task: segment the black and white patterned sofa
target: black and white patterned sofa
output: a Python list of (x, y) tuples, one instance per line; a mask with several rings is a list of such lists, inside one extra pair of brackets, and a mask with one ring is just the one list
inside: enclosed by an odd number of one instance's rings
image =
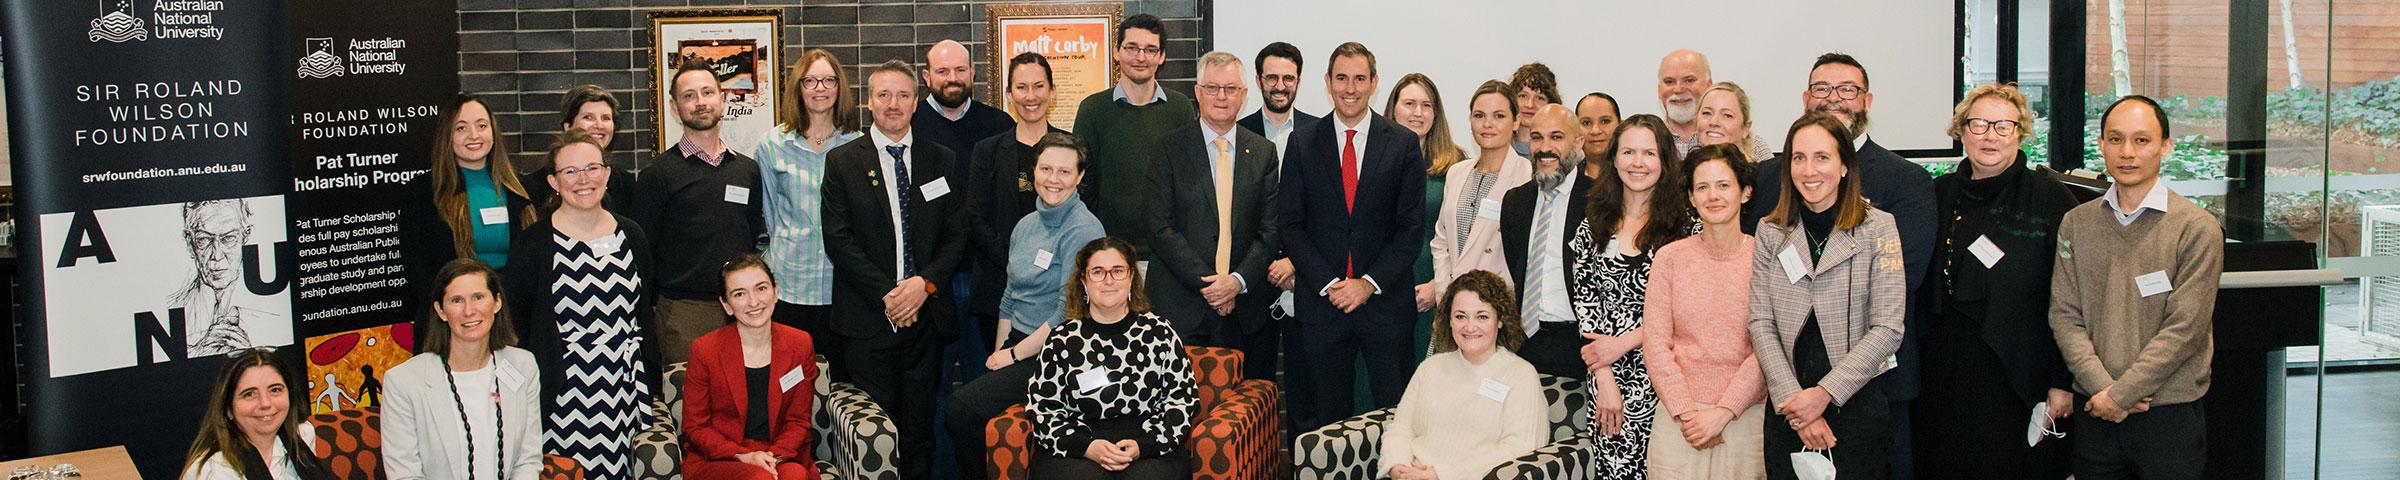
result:
[[(824, 374), (814, 379), (816, 395), (812, 422), (818, 439), (813, 452), (823, 479), (898, 479), (896, 424), (862, 390), (848, 383), (830, 382)], [(685, 363), (674, 363), (665, 371), (662, 400), (668, 413), (635, 438), (633, 473), (643, 480), (682, 480), (680, 465), (683, 457), (680, 441), (683, 406), (682, 388), (686, 374)], [(820, 356), (817, 371), (830, 371)]]
[[(1543, 389), (1549, 404), (1548, 414), (1554, 442), (1498, 466), (1484, 478), (1490, 479), (1560, 479), (1581, 480), (1589, 477), (1594, 451), (1585, 410), (1589, 408), (1590, 394), (1583, 380), (1542, 375)], [(1385, 478), (1376, 468), (1384, 424), (1396, 414), (1391, 407), (1371, 411), (1297, 436), (1292, 450), (1295, 466), (1295, 478), (1302, 480), (1364, 480)]]

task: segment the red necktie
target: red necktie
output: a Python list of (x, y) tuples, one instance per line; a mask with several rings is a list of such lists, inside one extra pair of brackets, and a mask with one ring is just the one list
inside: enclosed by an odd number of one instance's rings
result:
[[(1341, 165), (1346, 212), (1355, 215), (1355, 199), (1358, 181), (1359, 165), (1354, 141), (1357, 131), (1353, 129), (1346, 129), (1342, 152)], [(1345, 265), (1345, 277), (1355, 277), (1354, 266), (1354, 254), (1346, 254)]]

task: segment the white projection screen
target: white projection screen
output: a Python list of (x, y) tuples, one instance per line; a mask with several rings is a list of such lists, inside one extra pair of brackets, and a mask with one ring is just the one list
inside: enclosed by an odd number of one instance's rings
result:
[[(1565, 102), (1599, 90), (1619, 99), (1624, 114), (1659, 113), (1655, 75), (1660, 58), (1679, 47), (1697, 50), (1709, 56), (1715, 80), (1739, 83), (1752, 97), (1754, 133), (1780, 146), (1786, 129), (1799, 115), (1809, 67), (1816, 56), (1832, 50), (1852, 55), (1867, 67), (1874, 96), (1869, 131), (1880, 145), (1914, 156), (1956, 155), (1945, 128), (1958, 90), (1957, 8), (1951, 0), (1845, 0), (1837, 3), (1752, 0), (1641, 1), (1227, 0), (1214, 2), (1214, 48), (1241, 56), (1247, 65), (1264, 45), (1280, 40), (1297, 46), (1305, 57), (1298, 108), (1322, 116), (1329, 110), (1322, 76), (1329, 51), (1344, 41), (1359, 41), (1376, 54), (1380, 84), (1375, 104), (1379, 113), (1392, 84), (1409, 72), (1425, 73), (1439, 86), (1455, 139), (1471, 151), (1465, 99), (1484, 80), (1506, 81), (1517, 66), (1539, 60), (1556, 72)], [(1257, 86), (1252, 83), (1247, 112), (1258, 107)]]

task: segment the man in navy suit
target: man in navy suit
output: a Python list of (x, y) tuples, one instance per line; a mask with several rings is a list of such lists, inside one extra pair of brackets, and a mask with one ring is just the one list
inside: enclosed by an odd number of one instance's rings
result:
[(1353, 41), (1334, 49), (1325, 78), (1334, 114), (1294, 133), (1287, 148), (1280, 202), (1281, 235), (1294, 272), (1276, 282), (1292, 284), (1301, 331), (1302, 352), (1311, 359), (1309, 398), (1294, 398), (1315, 408), (1301, 410), (1313, 417), (1297, 422), (1308, 430), (1337, 421), (1363, 409), (1353, 405), (1354, 358), (1363, 359), (1376, 407), (1396, 406), (1417, 362), (1410, 346), (1414, 323), (1413, 264), (1422, 245), (1426, 161), (1414, 133), (1368, 109), (1377, 86), (1373, 53)]
[(1283, 42), (1274, 42), (1263, 48), (1254, 59), (1254, 67), (1257, 71), (1256, 80), (1261, 93), (1262, 106), (1259, 110), (1239, 120), (1239, 126), (1274, 142), (1279, 160), (1292, 132), (1297, 128), (1314, 122), (1318, 117), (1299, 110), (1295, 107), (1303, 62), (1300, 51), (1293, 45)]

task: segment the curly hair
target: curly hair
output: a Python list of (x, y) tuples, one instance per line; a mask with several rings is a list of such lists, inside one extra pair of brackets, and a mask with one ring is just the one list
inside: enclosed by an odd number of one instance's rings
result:
[(1513, 352), (1519, 349), (1527, 336), (1512, 288), (1508, 281), (1489, 271), (1475, 270), (1454, 279), (1442, 297), (1442, 302), (1433, 319), (1430, 338), (1433, 352), (1438, 353), (1454, 351), (1459, 349), (1453, 336), (1451, 314), (1461, 293), (1472, 293), (1492, 307), (1497, 329), (1496, 346)]
[(1133, 314), (1148, 313), (1151, 309), (1139, 266), (1139, 258), (1134, 247), (1127, 241), (1115, 236), (1104, 236), (1088, 243), (1076, 253), (1075, 269), (1070, 272), (1070, 277), (1064, 287), (1064, 317), (1069, 320), (1084, 320), (1090, 318), (1089, 307), (1084, 285), (1092, 257), (1102, 250), (1113, 250), (1123, 256), (1127, 265), (1130, 295), (1128, 303), (1128, 313)]

